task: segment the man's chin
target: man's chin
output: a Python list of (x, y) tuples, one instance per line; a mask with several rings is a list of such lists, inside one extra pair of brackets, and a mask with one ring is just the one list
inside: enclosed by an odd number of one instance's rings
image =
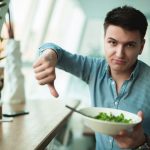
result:
[(124, 68), (121, 66), (115, 66), (111, 67), (111, 70), (116, 72), (120, 72), (124, 71)]

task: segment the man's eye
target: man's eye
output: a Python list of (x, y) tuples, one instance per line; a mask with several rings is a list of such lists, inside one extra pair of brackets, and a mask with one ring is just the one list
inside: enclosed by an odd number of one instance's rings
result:
[(126, 45), (128, 48), (134, 48), (135, 46), (135, 44), (130, 43)]
[(116, 46), (117, 44), (117, 42), (113, 41), (109, 41), (107, 42), (113, 46)]

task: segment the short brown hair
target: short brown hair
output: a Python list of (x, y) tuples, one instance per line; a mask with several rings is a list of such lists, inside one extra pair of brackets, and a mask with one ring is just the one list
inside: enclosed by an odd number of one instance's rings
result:
[(126, 5), (122, 7), (118, 7), (114, 9), (107, 13), (104, 23), (104, 29), (106, 33), (106, 31), (108, 26), (110, 25), (114, 25), (119, 26), (126, 29), (130, 31), (134, 31), (136, 30), (140, 32), (141, 36), (142, 40), (143, 39), (146, 33), (147, 27), (148, 25), (147, 20), (144, 14), (140, 11), (130, 6), (126, 6)]

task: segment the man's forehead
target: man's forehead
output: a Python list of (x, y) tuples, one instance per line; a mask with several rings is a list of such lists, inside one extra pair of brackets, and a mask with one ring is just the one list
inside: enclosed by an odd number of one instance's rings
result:
[(130, 31), (125, 29), (118, 26), (110, 25), (107, 29), (105, 33), (105, 38), (108, 39), (113, 39), (118, 41), (129, 42), (133, 42), (131, 41), (136, 42), (141, 41), (141, 37), (139, 31)]

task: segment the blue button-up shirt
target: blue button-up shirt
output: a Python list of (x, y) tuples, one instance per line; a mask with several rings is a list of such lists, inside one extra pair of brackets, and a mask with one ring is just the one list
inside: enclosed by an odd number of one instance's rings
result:
[[(52, 49), (56, 52), (58, 56), (58, 60), (57, 67), (74, 75), (78, 77), (84, 81), (88, 84), (92, 102), (93, 106), (98, 107), (106, 107), (120, 109), (128, 111), (136, 114), (141, 109), (144, 113), (144, 119), (143, 124), (144, 132), (150, 135), (150, 67), (143, 62), (138, 60), (135, 68), (131, 74), (129, 79), (124, 82), (119, 93), (117, 93), (116, 88), (116, 83), (112, 78), (109, 73), (109, 67), (107, 61), (103, 58), (96, 58), (74, 54), (72, 54), (64, 50), (60, 47), (52, 43), (46, 43), (39, 48), (39, 52), (40, 54), (47, 49)], [(95, 133), (96, 137), (96, 150), (118, 150), (120, 149), (117, 145), (114, 139), (110, 136), (98, 133)]]

